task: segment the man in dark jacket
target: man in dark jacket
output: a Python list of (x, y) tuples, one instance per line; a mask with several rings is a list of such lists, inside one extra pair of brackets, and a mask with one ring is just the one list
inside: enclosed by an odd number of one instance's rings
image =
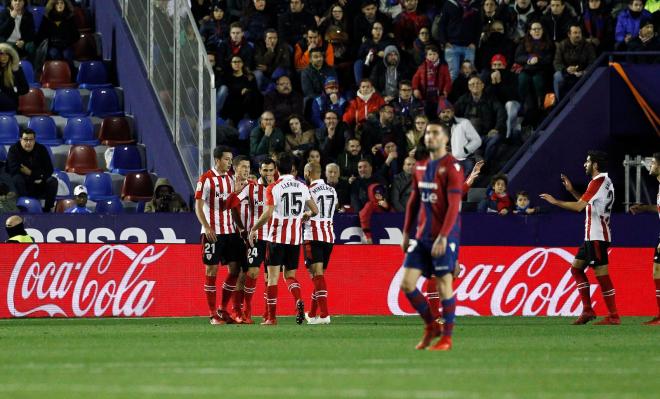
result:
[(324, 84), (327, 78), (331, 76), (336, 77), (337, 75), (334, 69), (326, 65), (325, 66), (324, 54), (322, 50), (318, 48), (310, 50), (310, 64), (301, 74), (301, 83), (305, 104), (310, 100), (309, 104), (311, 108), (311, 100), (324, 93)]
[(244, 38), (244, 34), (242, 26), (237, 22), (235, 22), (230, 25), (230, 36), (229, 40), (223, 41), (218, 45), (216, 62), (226, 71), (231, 71), (230, 65), (231, 59), (234, 55), (240, 56), (243, 61), (245, 66), (250, 70), (254, 70), (254, 51)]
[(290, 10), (278, 17), (278, 31), (280, 39), (290, 44), (294, 44), (301, 40), (308, 29), (317, 26), (316, 21), (313, 15), (305, 10), (304, 9), (305, 5), (303, 0), (290, 0)]
[(363, 159), (361, 152), (361, 148), (360, 141), (355, 138), (349, 138), (346, 142), (344, 151), (340, 153), (337, 159), (337, 162), (340, 168), (341, 175), (349, 179), (349, 183), (353, 182), (350, 179), (355, 179), (358, 174), (358, 164), (361, 159)]
[(444, 47), (445, 55), (445, 59), (448, 65), (452, 82), (458, 75), (461, 63), (465, 60), (470, 60), (474, 65), (475, 59), (475, 52), (481, 32), (481, 21), (479, 9), (479, 2), (476, 0), (449, 0), (444, 4), (441, 14), (434, 19), (432, 30), (432, 37)]
[(551, 0), (549, 8), (544, 14), (541, 20), (546, 34), (553, 42), (558, 43), (565, 39), (568, 35), (569, 27), (577, 21), (572, 10), (567, 7), (564, 0)]
[(272, 79), (287, 73), (291, 70), (291, 52), (287, 44), (279, 40), (277, 31), (273, 29), (267, 29), (264, 34), (264, 40), (256, 43), (254, 55), (255, 65), (255, 69), (254, 73), (260, 89), (264, 90), (270, 83)]
[(497, 146), (504, 136), (506, 131), (506, 113), (501, 103), (494, 98), (487, 95), (484, 91), (484, 84), (480, 77), (474, 76), (468, 82), (468, 87), (470, 92), (460, 97), (455, 106), (456, 116), (462, 117), (468, 119), (482, 138), (484, 150), (484, 158), (488, 164), (495, 154)]
[(377, 21), (383, 25), (383, 35), (389, 37), (393, 37), (392, 26), (391, 19), (386, 15), (378, 11), (378, 0), (363, 0), (360, 6), (361, 13), (355, 16), (353, 22), (353, 34), (352, 39), (355, 52), (358, 50), (362, 43), (371, 38), (371, 31), (373, 23)]
[[(11, 0), (7, 2), (7, 7), (0, 12), (0, 42), (7, 42), (16, 48), (21, 57), (29, 56), (31, 60), (35, 50), (35, 46), (34, 42), (36, 34), (34, 20), (32, 14), (26, 9), (27, 1), (17, 4), (16, 9)], [(17, 21), (20, 25), (18, 31), (18, 35), (13, 35)]]
[(46, 147), (36, 142), (36, 135), (34, 131), (30, 129), (24, 129), (21, 134), (20, 140), (11, 146), (7, 155), (7, 172), (12, 176), (12, 180), (17, 191), (18, 196), (26, 196), (45, 199), (44, 211), (49, 212), (53, 206), (58, 186), (57, 180), (52, 176), (53, 172), (53, 167), (51, 159)]
[(385, 47), (383, 61), (377, 63), (372, 70), (370, 79), (376, 89), (383, 97), (386, 103), (388, 103), (398, 97), (398, 86), (400, 81), (412, 79), (412, 71), (402, 62), (400, 54), (395, 45)]
[[(392, 105), (388, 104), (384, 104), (379, 108), (378, 118), (368, 118), (364, 125), (360, 139), (363, 150), (368, 151), (373, 155), (378, 150), (382, 149), (383, 144), (389, 141), (394, 142), (398, 148), (405, 148), (405, 133), (402, 126), (398, 124), (394, 116), (394, 109)], [(376, 151), (374, 146), (380, 146)]]
[(346, 123), (342, 121), (336, 111), (328, 110), (324, 115), (324, 126), (316, 129), (315, 134), (319, 149), (326, 159), (332, 160), (333, 162), (338, 159), (339, 155), (344, 148), (346, 141), (350, 136), (350, 129)]
[(395, 176), (392, 184), (390, 202), (396, 212), (405, 212), (406, 207), (412, 188), (411, 181), (412, 183), (412, 171), (416, 161), (413, 157), (407, 157), (404, 161), (402, 171)]
[(559, 99), (578, 81), (585, 71), (596, 59), (596, 54), (594, 46), (583, 39), (582, 29), (579, 23), (573, 23), (570, 27), (568, 37), (562, 41), (557, 45), (553, 63), (555, 71), (554, 76), (554, 90), (556, 98)]
[(350, 206), (350, 186), (346, 178), (342, 177), (340, 173), (339, 165), (335, 163), (330, 163), (326, 165), (325, 171), (326, 183), (334, 188), (337, 193), (338, 200), (338, 204), (341, 210), (343, 210), (344, 206)]
[[(377, 176), (373, 174), (373, 169), (372, 162), (368, 159), (361, 159), (358, 163), (358, 177), (348, 178), (351, 186), (351, 206), (355, 212), (359, 212), (369, 200), (368, 191), (369, 186), (374, 183), (385, 185), (385, 182)], [(385, 195), (383, 196), (386, 198), (389, 196)]]
[[(644, 51), (653, 52), (660, 52), (660, 38), (655, 35), (655, 28), (652, 20), (640, 22), (639, 36), (628, 41), (628, 51), (633, 52), (640, 52)], [(637, 63), (645, 63), (654, 64), (660, 63), (660, 55), (636, 55), (627, 57), (629, 61), (633, 61)], [(660, 10), (653, 14), (660, 16)]]
[(509, 70), (505, 56), (501, 54), (495, 54), (490, 61), (490, 69), (485, 69), (481, 76), (486, 86), (485, 91), (487, 95), (497, 99), (500, 103), (504, 105), (507, 115), (507, 130), (506, 137), (508, 138), (515, 134), (515, 129), (518, 115), (521, 105), (518, 94), (518, 76)]
[(294, 114), (298, 115), (302, 115), (303, 111), (303, 99), (300, 93), (292, 91), (292, 86), (290, 78), (285, 75), (278, 77), (276, 84), (276, 91), (267, 94), (264, 98), (264, 110), (272, 111), (275, 116), (277, 126), (280, 127), (285, 126), (288, 117)]

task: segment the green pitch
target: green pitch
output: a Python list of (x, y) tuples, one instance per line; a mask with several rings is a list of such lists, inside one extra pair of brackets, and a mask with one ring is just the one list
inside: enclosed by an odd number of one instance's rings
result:
[(625, 318), (621, 326), (570, 326), (567, 318), (458, 318), (452, 352), (440, 353), (413, 350), (422, 330), (419, 318), (375, 317), (334, 317), (330, 326), (296, 326), (292, 318), (281, 318), (278, 327), (246, 326), (210, 326), (204, 318), (47, 320), (0, 320), (0, 398), (275, 398), (582, 398), (660, 398), (660, 328), (639, 325), (643, 318)]

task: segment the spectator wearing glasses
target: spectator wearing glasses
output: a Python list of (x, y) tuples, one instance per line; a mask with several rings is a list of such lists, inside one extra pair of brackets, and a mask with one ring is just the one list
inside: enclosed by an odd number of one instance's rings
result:
[(19, 141), (12, 145), (9, 149), (7, 156), (7, 172), (12, 176), (12, 180), (17, 191), (17, 196), (27, 196), (40, 199), (45, 199), (44, 212), (50, 212), (54, 204), (58, 186), (57, 180), (52, 176), (53, 172), (53, 165), (49, 154), (45, 146), (36, 142), (36, 133), (30, 129), (24, 129), (21, 133)]
[(533, 22), (530, 26), (527, 34), (517, 48), (515, 58), (516, 63), (522, 65), (522, 70), (518, 77), (520, 97), (523, 102), (530, 100), (531, 105), (530, 109), (538, 110), (542, 107), (546, 84), (546, 76), (551, 72), (554, 53), (554, 46), (545, 33), (541, 22)]
[(19, 64), (19, 57), (17, 52), (11, 45), (4, 43), (0, 43), (0, 112), (16, 112), (18, 108), (18, 100), (19, 96), (27, 93), (29, 89), (25, 76)]
[(424, 103), (413, 96), (413, 88), (411, 80), (403, 80), (399, 82), (398, 97), (391, 102), (391, 103), (394, 108), (396, 117), (402, 119), (402, 124), (407, 127), (410, 127), (412, 119), (418, 115), (424, 114)]

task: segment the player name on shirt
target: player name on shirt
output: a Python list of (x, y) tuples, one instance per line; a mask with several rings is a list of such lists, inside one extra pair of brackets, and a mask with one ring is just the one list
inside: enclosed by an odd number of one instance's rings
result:
[(271, 220), (271, 226), (267, 240), (274, 243), (297, 245), (301, 244), (302, 240), (302, 215), (304, 211), (305, 202), (311, 198), (308, 187), (304, 184), (294, 179), (292, 175), (282, 175), (277, 181), (269, 186), (266, 191), (266, 204), (270, 206), (275, 206)]
[(588, 204), (585, 208), (586, 215), (585, 222), (585, 241), (611, 241), (611, 233), (609, 224), (612, 207), (614, 203), (614, 187), (607, 173), (600, 173), (591, 180), (586, 191), (580, 199)]

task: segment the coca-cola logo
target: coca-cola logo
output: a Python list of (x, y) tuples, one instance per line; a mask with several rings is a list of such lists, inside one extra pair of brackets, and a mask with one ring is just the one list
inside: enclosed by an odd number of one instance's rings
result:
[[(38, 244), (27, 246), (14, 265), (7, 288), (7, 306), (13, 317), (38, 316), (45, 313), (49, 316), (77, 317), (110, 315), (115, 316), (142, 316), (155, 302), (152, 294), (156, 281), (145, 279), (143, 275), (167, 250), (167, 246), (159, 252), (152, 246), (146, 246), (139, 253), (124, 245), (104, 245), (99, 247), (85, 260), (73, 260), (56, 263), (52, 261), (39, 262), (40, 249)], [(119, 270), (112, 270), (119, 263), (126, 265)], [(122, 276), (115, 279), (109, 275)]]
[[(468, 268), (461, 265), (460, 279), (455, 291), (458, 315), (481, 315), (471, 304), (482, 303), (490, 297), (490, 314), (498, 316), (520, 315), (527, 316), (545, 315), (550, 316), (570, 316), (579, 314), (583, 309), (569, 269), (574, 255), (562, 248), (535, 248), (526, 252), (509, 265), (477, 264)], [(400, 287), (404, 270), (402, 266), (393, 278), (388, 291), (388, 307), (394, 315), (410, 315), (416, 313), (404, 311), (400, 303)], [(553, 268), (561, 268), (561, 273), (547, 273), (551, 263)], [(418, 288), (422, 291), (424, 279), (419, 279)], [(592, 283), (591, 288), (592, 297), (598, 286)], [(547, 279), (549, 275), (558, 276), (552, 280)]]

